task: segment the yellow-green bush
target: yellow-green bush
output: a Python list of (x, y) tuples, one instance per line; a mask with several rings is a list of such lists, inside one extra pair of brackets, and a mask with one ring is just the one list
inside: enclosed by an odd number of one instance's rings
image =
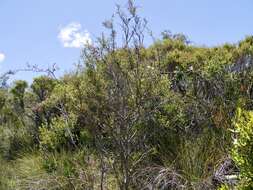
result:
[(53, 151), (67, 144), (69, 140), (70, 141), (73, 140), (74, 137), (71, 130), (73, 129), (73, 124), (71, 119), (68, 120), (62, 117), (58, 117), (60, 118), (55, 118), (52, 120), (52, 124), (49, 126), (43, 125), (40, 129), (40, 145), (42, 149)]
[(252, 189), (253, 187), (253, 111), (245, 111), (239, 108), (237, 110), (236, 116), (234, 120), (235, 133), (237, 137), (235, 138), (234, 142), (234, 146), (232, 150), (232, 154), (233, 158), (240, 169), (240, 176), (241, 178), (240, 189)]

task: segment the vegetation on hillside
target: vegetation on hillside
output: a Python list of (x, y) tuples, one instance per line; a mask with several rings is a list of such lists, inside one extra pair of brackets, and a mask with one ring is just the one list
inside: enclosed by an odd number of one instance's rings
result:
[[(57, 79), (51, 70), (46, 70), (49, 75), (43, 75), (34, 79), (30, 86), (23, 80), (15, 81), (10, 87), (7, 82), (8, 78), (13, 72), (4, 73), (0, 78), (0, 189), (7, 190), (79, 190), (83, 189), (120, 190), (142, 189), (149, 190), (162, 190), (173, 189), (177, 190), (232, 189), (253, 189), (253, 127), (253, 36), (248, 37), (236, 44), (227, 44), (217, 47), (201, 47), (192, 45), (183, 34), (172, 34), (167, 31), (163, 32), (161, 39), (154, 39), (148, 29), (146, 20), (139, 17), (133, 1), (129, 0), (126, 12), (119, 6), (111, 19), (103, 23), (107, 31), (92, 44), (87, 45), (82, 52), (80, 64), (76, 69)], [(144, 45), (147, 35), (155, 40), (148, 47)]]

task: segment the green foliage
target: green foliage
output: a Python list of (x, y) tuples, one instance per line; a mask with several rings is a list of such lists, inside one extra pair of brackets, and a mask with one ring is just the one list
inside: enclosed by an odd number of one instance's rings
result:
[(18, 108), (22, 110), (20, 111), (24, 111), (24, 99), (25, 91), (28, 86), (27, 82), (25, 81), (16, 81), (13, 88), (11, 89), (11, 93), (12, 93), (14, 97), (14, 101), (17, 105), (18, 106), (20, 107)]
[[(217, 47), (199, 47), (191, 44), (185, 35), (163, 32), (163, 38), (146, 47), (144, 41), (146, 21), (137, 16), (133, 2), (129, 0), (126, 14), (119, 6), (113, 20), (103, 23), (111, 34), (97, 39), (96, 43), (90, 44), (83, 49), (79, 67), (59, 79), (44, 76), (36, 77), (30, 86), (24, 81), (15, 81), (10, 88), (6, 84), (0, 88), (0, 189), (47, 189), (51, 190), (88, 189), (118, 189), (122, 190), (141, 189), (190, 189), (194, 190), (211, 189), (228, 189), (236, 185), (226, 176), (236, 173), (233, 161), (227, 166), (222, 163), (225, 158), (231, 158), (230, 151), (232, 147), (232, 157), (240, 170), (238, 189), (252, 189), (253, 162), (252, 155), (253, 143), (253, 111), (253, 85), (253, 37), (248, 37), (237, 44), (227, 44)], [(117, 32), (114, 21), (121, 22), (121, 30)], [(8, 75), (0, 78), (4, 83), (7, 79)], [(242, 111), (238, 106), (249, 111)], [(122, 42), (117, 41), (124, 38)]]
[(42, 77), (35, 78), (31, 86), (31, 88), (35, 94), (36, 94), (39, 100), (39, 101), (43, 101), (48, 97), (49, 97), (52, 92), (55, 85), (56, 85), (56, 81), (53, 79), (46, 76), (40, 76)]
[(229, 187), (227, 185), (223, 185), (217, 190), (229, 190)]
[(237, 137), (236, 137), (234, 141), (234, 145), (232, 151), (232, 155), (237, 165), (239, 166), (240, 170), (241, 182), (242, 180), (241, 188), (244, 189), (249, 189), (253, 188), (253, 151), (252, 153), (253, 147), (253, 112), (251, 111), (245, 111), (239, 108), (238, 107), (237, 112), (234, 121), (235, 133)]
[(59, 118), (54, 118), (50, 126), (43, 125), (40, 129), (40, 145), (42, 149), (45, 149), (51, 151), (55, 150), (59, 150), (62, 147), (66, 146), (70, 140), (72, 134), (71, 130), (73, 130), (73, 125), (74, 119), (70, 119), (66, 120), (65, 118), (61, 117)]

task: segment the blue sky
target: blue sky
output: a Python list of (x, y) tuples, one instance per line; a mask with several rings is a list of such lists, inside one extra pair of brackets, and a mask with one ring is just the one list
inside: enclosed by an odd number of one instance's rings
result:
[[(111, 16), (115, 9), (115, 3), (124, 5), (127, 0), (0, 0), (0, 73), (10, 69), (24, 68), (27, 62), (31, 64), (36, 64), (45, 67), (55, 62), (60, 68), (59, 74), (74, 68), (73, 64), (78, 62), (80, 54), (80, 45), (89, 39), (93, 39), (103, 31), (102, 22)], [(253, 0), (136, 0), (137, 5), (140, 7), (139, 13), (149, 21), (149, 26), (157, 37), (164, 30), (168, 29), (175, 33), (179, 32), (187, 35), (194, 44), (211, 46), (222, 44), (226, 42), (235, 43), (242, 39), (247, 35), (253, 35)], [(20, 73), (14, 78), (19, 79), (24, 79), (30, 81), (35, 75), (31, 73)]]

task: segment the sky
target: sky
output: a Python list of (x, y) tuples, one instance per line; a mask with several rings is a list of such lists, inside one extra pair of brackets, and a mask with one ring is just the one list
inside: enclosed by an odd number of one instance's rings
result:
[[(90, 43), (105, 30), (101, 23), (112, 16), (116, 4), (125, 5), (127, 0), (0, 0), (0, 73), (13, 69), (25, 68), (28, 63), (32, 65), (36, 64), (43, 68), (46, 68), (54, 63), (56, 63), (60, 69), (57, 75), (63, 75), (63, 73), (70, 71), (79, 60), (81, 49), (84, 44)], [(196, 45), (214, 46), (223, 44), (227, 42), (231, 43), (235, 43), (242, 39), (247, 35), (253, 35), (253, 0), (136, 0), (139, 10), (139, 14), (148, 20), (149, 26), (157, 38), (163, 30), (169, 30), (174, 33), (183, 33)], [(29, 72), (20, 72), (13, 79), (23, 79), (31, 82), (33, 77), (37, 75)]]

